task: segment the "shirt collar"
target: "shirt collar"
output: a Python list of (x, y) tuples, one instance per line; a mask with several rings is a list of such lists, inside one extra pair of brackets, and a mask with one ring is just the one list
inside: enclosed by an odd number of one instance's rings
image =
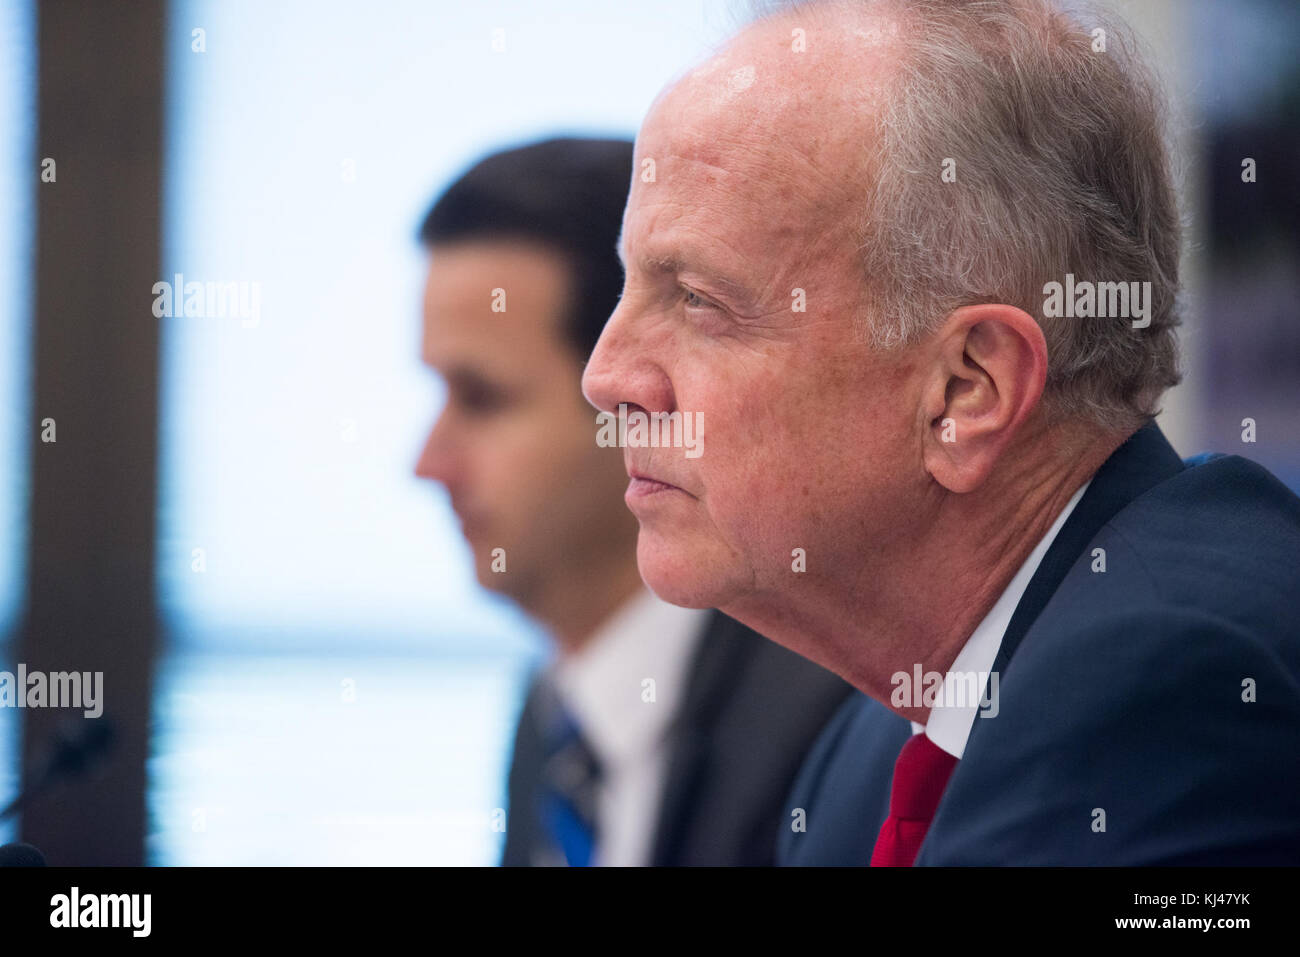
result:
[[(979, 702), (968, 702), (969, 675), (978, 675), (979, 695), (983, 694), (988, 674), (996, 660), (1003, 636), (1029, 583), (1050, 546), (1090, 484), (1090, 479), (1076, 491), (1047, 532), (1031, 552), (994, 605), (975, 629), (958, 654), (945, 677), (937, 699), (940, 703), (931, 709), (927, 725), (911, 722), (914, 734), (924, 731), (933, 743), (949, 754), (961, 759), (979, 709)], [(961, 703), (948, 706), (941, 704), (949, 701)]]
[(595, 755), (608, 766), (632, 759), (659, 744), (683, 698), (690, 658), (700, 638), (709, 612), (670, 605), (643, 588), (621, 606), (578, 651), (561, 657), (551, 665), (551, 680), (564, 705), (572, 712)]

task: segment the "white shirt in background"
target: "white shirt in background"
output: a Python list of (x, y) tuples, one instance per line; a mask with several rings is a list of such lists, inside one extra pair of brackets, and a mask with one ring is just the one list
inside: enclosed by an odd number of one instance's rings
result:
[(578, 722), (583, 735), (603, 768), (597, 791), (598, 834), (592, 864), (608, 866), (648, 865), (670, 756), (666, 735), (684, 696), (690, 663), (710, 611), (679, 608), (662, 601), (646, 588), (624, 603), (577, 653), (563, 656), (550, 665), (550, 678), (564, 705)]

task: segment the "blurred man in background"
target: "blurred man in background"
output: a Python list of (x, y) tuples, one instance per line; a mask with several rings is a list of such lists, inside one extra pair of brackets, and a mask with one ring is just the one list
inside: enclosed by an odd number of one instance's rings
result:
[(637, 522), (622, 501), (627, 482), (620, 449), (598, 447), (596, 418), (579, 389), (583, 367), (619, 297), (623, 278), (615, 247), (632, 172), (632, 143), (619, 140), (554, 139), (486, 157), (447, 189), (427, 215), (419, 236), (431, 254), (424, 301), (423, 359), (446, 380), (448, 399), (419, 459), (418, 473), (445, 485), (485, 587), (509, 596), (549, 629), (557, 657), (533, 679), (517, 728), (510, 775), (505, 864), (771, 864), (785, 795), (809, 745), (850, 689), (837, 678), (715, 611), (681, 609), (663, 602), (643, 587), (636, 561)]

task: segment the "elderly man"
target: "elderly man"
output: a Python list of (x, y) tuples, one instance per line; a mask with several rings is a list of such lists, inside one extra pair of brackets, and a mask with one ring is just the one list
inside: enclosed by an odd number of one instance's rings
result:
[(824, 732), (790, 799), (782, 855), (786, 863), (961, 864), (1109, 864), (1296, 862), (1300, 857), (1300, 649), (1293, 601), (1300, 590), (1300, 501), (1263, 469), (1235, 456), (1182, 463), (1153, 422), (1161, 394), (1177, 381), (1179, 217), (1161, 138), (1157, 91), (1116, 23), (1070, 20), (1046, 0), (900, 1), (800, 5), (765, 17), (659, 97), (642, 127), (620, 245), (627, 272), (623, 296), (584, 373), (585, 395), (603, 411), (693, 412), (706, 428), (703, 454), (692, 459), (671, 448), (627, 447), (628, 505), (639, 520), (638, 566), (658, 595), (685, 607), (716, 607), (841, 675), (861, 691)]

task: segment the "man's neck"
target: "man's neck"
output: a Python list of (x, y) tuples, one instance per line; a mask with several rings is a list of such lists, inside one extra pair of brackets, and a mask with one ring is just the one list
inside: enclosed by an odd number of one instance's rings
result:
[(917, 514), (914, 534), (890, 553), (870, 555), (851, 576), (826, 577), (820, 583), (803, 581), (793, 604), (784, 594), (723, 610), (766, 635), (812, 658), (903, 717), (925, 724), (929, 708), (892, 706), (893, 675), (947, 671), (968, 639), (1075, 494), (1123, 439), (1041, 461), (1039, 467), (1001, 475), (974, 492), (958, 496), (938, 488)]
[(527, 610), (549, 630), (561, 656), (574, 654), (586, 647), (604, 625), (615, 613), (644, 588), (633, 553), (632, 561), (606, 562), (583, 573), (575, 573), (553, 583), (553, 587), (545, 594), (528, 603)]

